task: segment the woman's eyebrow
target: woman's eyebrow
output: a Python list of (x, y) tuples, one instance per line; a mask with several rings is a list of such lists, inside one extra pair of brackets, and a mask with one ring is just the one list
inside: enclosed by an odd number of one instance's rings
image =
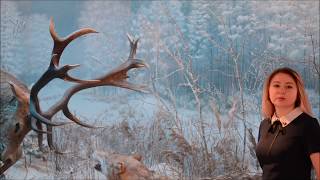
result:
[(295, 84), (292, 82), (287, 82), (284, 84)]

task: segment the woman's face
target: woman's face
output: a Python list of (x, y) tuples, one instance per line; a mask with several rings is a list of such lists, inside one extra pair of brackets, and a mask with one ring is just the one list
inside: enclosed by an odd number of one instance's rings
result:
[(272, 103), (276, 108), (288, 108), (292, 109), (295, 107), (295, 103), (297, 98), (297, 86), (294, 80), (290, 75), (283, 73), (279, 73), (275, 75), (274, 76), (271, 80), (269, 88), (269, 96)]

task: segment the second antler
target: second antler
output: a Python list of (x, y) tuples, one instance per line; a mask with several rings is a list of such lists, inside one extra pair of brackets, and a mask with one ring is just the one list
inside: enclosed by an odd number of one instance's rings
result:
[[(95, 127), (80, 121), (74, 114), (73, 116), (68, 107), (68, 102), (73, 95), (81, 90), (99, 86), (115, 86), (143, 92), (147, 92), (145, 85), (138, 85), (130, 83), (126, 80), (128, 77), (127, 72), (133, 68), (139, 68), (148, 66), (141, 60), (135, 58), (138, 42), (139, 41), (134, 39), (128, 34), (128, 39), (130, 42), (130, 51), (128, 59), (119, 66), (103, 76), (93, 80), (82, 80), (72, 77), (68, 73), (68, 71), (79, 66), (78, 64), (74, 65), (67, 65), (60, 67), (59, 64), (60, 58), (65, 47), (73, 40), (83, 35), (91, 33), (97, 33), (94, 29), (88, 28), (81, 29), (64, 38), (59, 38), (54, 29), (53, 19), (50, 19), (50, 33), (54, 42), (50, 64), (48, 68), (32, 88), (30, 94), (30, 114), (31, 128), (40, 133), (48, 133), (48, 144), (51, 149), (52, 147), (52, 126), (59, 126), (67, 124), (66, 122), (52, 122), (51, 119), (57, 112), (62, 111), (67, 118), (80, 125), (86, 127), (91, 128)], [(61, 99), (58, 101), (46, 111), (42, 113), (39, 103), (38, 95), (39, 91), (55, 78), (59, 78), (68, 81), (77, 83), (66, 91)], [(47, 124), (47, 131), (43, 131), (41, 123)]]

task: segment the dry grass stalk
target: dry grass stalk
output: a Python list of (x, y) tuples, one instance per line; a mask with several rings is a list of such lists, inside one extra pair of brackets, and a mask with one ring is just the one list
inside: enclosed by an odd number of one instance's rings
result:
[(220, 113), (217, 107), (215, 102), (212, 100), (210, 102), (210, 106), (212, 110), (214, 113), (217, 124), (218, 130), (219, 128), (219, 132), (221, 135), (221, 121), (222, 123)]
[(237, 108), (238, 108), (237, 106), (238, 102), (237, 98), (234, 98), (232, 102), (232, 106), (230, 110), (228, 112), (228, 120), (224, 125), (225, 129), (226, 128), (230, 127), (231, 123), (233, 123), (236, 116)]
[(176, 142), (177, 148), (178, 146), (181, 151), (182, 149), (182, 152), (190, 154), (194, 153), (193, 152), (192, 146), (189, 143), (185, 138), (184, 136), (178, 133), (173, 129), (171, 129), (171, 133), (170, 135), (172, 139), (172, 140)]

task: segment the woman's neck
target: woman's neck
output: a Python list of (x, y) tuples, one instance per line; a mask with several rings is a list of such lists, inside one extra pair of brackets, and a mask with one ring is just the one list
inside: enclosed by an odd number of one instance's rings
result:
[(287, 108), (289, 107), (283, 108), (275, 107), (275, 112), (276, 114), (279, 118), (286, 115), (295, 109), (295, 107), (293, 107)]

